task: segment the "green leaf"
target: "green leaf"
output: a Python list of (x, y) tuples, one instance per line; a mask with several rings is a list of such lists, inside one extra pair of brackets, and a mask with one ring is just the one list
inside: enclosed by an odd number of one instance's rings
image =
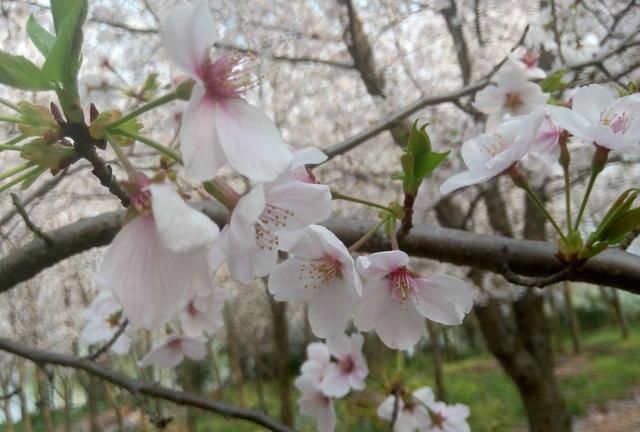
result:
[(624, 191), (611, 206), (605, 215), (597, 229), (589, 236), (588, 243), (593, 244), (603, 239), (603, 234), (609, 227), (615, 221), (631, 208), (631, 206), (640, 192), (640, 190), (632, 188)]
[(37, 139), (23, 145), (21, 155), (22, 158), (36, 163), (42, 167), (49, 168), (52, 172), (56, 172), (68, 165), (69, 161), (73, 160), (75, 156), (75, 151), (73, 147), (63, 145), (59, 143), (48, 144), (43, 139)]
[(25, 190), (31, 186), (47, 169), (46, 167), (40, 167), (40, 169), (36, 170), (30, 175), (21, 183), (21, 190)]
[(33, 15), (31, 15), (28, 20), (27, 25), (27, 33), (29, 37), (38, 50), (46, 57), (47, 57), (53, 46), (55, 40), (55, 36), (42, 27), (35, 19)]
[(72, 12), (81, 8), (83, 3), (85, 3), (85, 0), (50, 0), (51, 8), (56, 34), (58, 34), (61, 32), (61, 28), (65, 18)]
[(19, 89), (34, 91), (50, 90), (52, 87), (41, 80), (41, 72), (39, 68), (29, 60), (22, 56), (16, 56), (0, 51), (0, 83)]
[(555, 93), (562, 90), (566, 88), (567, 84), (563, 80), (564, 76), (568, 71), (565, 69), (561, 69), (543, 79), (539, 84), (543, 91), (547, 93)]
[(640, 226), (640, 207), (627, 211), (610, 223), (608, 227), (605, 229), (600, 237), (605, 240), (610, 244), (616, 244), (623, 240), (627, 233)]
[[(64, 18), (61, 22), (56, 21), (56, 28), (57, 34), (54, 42), (50, 50), (42, 69), (43, 78), (49, 82), (58, 84), (64, 88), (68, 88), (72, 82), (76, 83), (80, 62), (80, 52), (83, 38), (82, 27), (87, 14), (87, 4), (86, 0), (75, 0), (69, 1), (65, 0), (64, 3), (69, 3), (64, 7), (58, 6), (60, 14), (64, 8)], [(55, 3), (63, 3), (60, 1), (56, 2), (52, 1), (52, 8), (54, 15), (54, 20), (56, 20), (56, 13), (54, 6)]]
[(426, 131), (427, 123), (418, 129), (416, 120), (412, 126), (409, 136), (407, 146), (404, 153), (401, 157), (402, 174), (393, 174), (392, 179), (401, 179), (403, 182), (403, 191), (407, 194), (416, 196), (419, 188), (423, 179), (432, 174), (435, 169), (445, 160), (450, 152), (445, 152), (441, 153), (433, 151), (430, 139)]

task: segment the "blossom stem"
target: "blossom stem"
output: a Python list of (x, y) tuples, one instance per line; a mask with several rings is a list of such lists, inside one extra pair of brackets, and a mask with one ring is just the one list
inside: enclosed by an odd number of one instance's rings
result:
[(11, 177), (34, 166), (33, 162), (26, 162), (0, 174), (0, 181)]
[(110, 143), (120, 162), (131, 179), (136, 178), (137, 171), (132, 164), (129, 159), (126, 155), (123, 150), (118, 144)]
[(152, 148), (169, 157), (180, 164), (183, 164), (183, 160), (177, 153), (170, 149), (157, 142), (146, 137), (127, 130), (120, 129), (116, 129), (112, 131), (113, 134), (122, 136), (130, 138), (140, 142)]
[(22, 147), (20, 146), (13, 145), (7, 144), (0, 144), (0, 151), (9, 150), (18, 151), (22, 151)]
[(213, 179), (202, 183), (205, 190), (217, 200), (221, 203), (231, 212), (239, 200), (240, 196), (233, 188), (223, 181), (215, 178)]
[(351, 252), (355, 252), (367, 242), (370, 238), (374, 236), (381, 227), (387, 222), (389, 217), (393, 217), (390, 215), (383, 219), (368, 231), (359, 239), (347, 249)]
[(343, 200), (357, 203), (387, 211), (394, 214), (394, 210), (388, 207), (369, 201), (351, 196), (345, 195), (333, 189), (331, 191), (333, 201), (334, 200)]
[(572, 227), (571, 196), (570, 180), (569, 171), (570, 170), (569, 166), (571, 158), (567, 148), (568, 132), (563, 130), (559, 138), (560, 155), (559, 162), (563, 169), (565, 196), (565, 202), (567, 222), (567, 226), (570, 231)]
[(9, 142), (4, 143), (5, 146), (13, 146), (18, 143), (27, 138), (27, 136), (20, 134), (8, 141)]
[(399, 250), (399, 246), (397, 234), (396, 224), (396, 220), (394, 216), (391, 216), (391, 220), (389, 222), (389, 233), (391, 244), (392, 250)]
[(42, 173), (47, 170), (47, 167), (36, 166), (24, 174), (1, 186), (0, 187), (0, 193), (7, 190), (13, 186), (34, 176), (38, 176)]
[(0, 104), (5, 106), (17, 112), (21, 113), (21, 111), (18, 106), (7, 100), (3, 98), (0, 98)]
[(555, 220), (548, 211), (543, 203), (533, 189), (531, 188), (525, 175), (514, 165), (507, 170), (508, 174), (510, 175), (515, 185), (523, 189), (532, 201), (550, 222), (562, 240), (566, 242), (566, 237)]
[(596, 149), (592, 161), (590, 178), (575, 223), (574, 230), (578, 230), (581, 220), (589, 198), (596, 180), (599, 174), (604, 168), (607, 162), (609, 150), (603, 147), (596, 145)]
[(17, 117), (5, 116), (0, 116), (0, 122), (3, 122), (15, 124), (23, 124), (24, 122), (21, 118)]
[(569, 171), (568, 167), (563, 167), (564, 177), (565, 201), (567, 224), (568, 228), (571, 229), (572, 225), (571, 209), (570, 180), (569, 175)]
[(112, 131), (119, 126), (124, 124), (131, 120), (136, 118), (142, 114), (153, 109), (173, 101), (178, 98), (177, 93), (173, 91), (150, 102), (139, 107), (128, 114), (122, 117), (107, 125), (105, 129)]

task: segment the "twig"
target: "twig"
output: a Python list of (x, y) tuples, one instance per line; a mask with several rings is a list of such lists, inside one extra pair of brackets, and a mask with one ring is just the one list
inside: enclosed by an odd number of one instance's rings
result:
[(20, 393), (21, 389), (20, 387), (17, 387), (9, 393), (2, 395), (0, 395), (0, 400), (6, 400), (10, 399), (14, 396)]
[(400, 398), (396, 389), (394, 389), (392, 395), (393, 393), (394, 399), (394, 403), (391, 421), (389, 427), (388, 431), (393, 432), (395, 424), (397, 420), (399, 412), (399, 402)]
[(22, 204), (19, 198), (16, 193), (11, 193), (12, 201), (18, 213), (22, 218), (29, 229), (31, 231), (37, 236), (41, 238), (45, 242), (47, 246), (51, 247), (54, 243), (53, 239), (45, 233), (38, 227), (35, 224), (30, 218), (28, 213)]
[(568, 267), (558, 272), (548, 276), (542, 277), (528, 277), (517, 274), (511, 270), (509, 266), (505, 264), (502, 273), (503, 277), (508, 281), (512, 283), (526, 287), (537, 287), (542, 288), (556, 283), (568, 279), (571, 275), (574, 269), (573, 267)]
[(640, 227), (638, 227), (629, 232), (623, 240), (619, 245), (618, 247), (623, 250), (626, 250), (631, 244), (640, 234)]
[(292, 429), (257, 411), (236, 406), (222, 402), (208, 399), (192, 393), (173, 389), (149, 382), (134, 379), (120, 372), (102, 366), (90, 360), (59, 353), (52, 352), (28, 347), (7, 338), (0, 338), (0, 349), (30, 360), (38, 364), (50, 364), (82, 370), (107, 381), (134, 394), (142, 394), (172, 402), (176, 404), (195, 407), (227, 417), (245, 420), (276, 432), (294, 432)]
[(128, 319), (125, 319), (120, 325), (118, 329), (108, 342), (99, 349), (96, 352), (89, 356), (87, 358), (93, 361), (97, 360), (101, 356), (107, 352), (117, 341), (124, 332), (129, 323)]

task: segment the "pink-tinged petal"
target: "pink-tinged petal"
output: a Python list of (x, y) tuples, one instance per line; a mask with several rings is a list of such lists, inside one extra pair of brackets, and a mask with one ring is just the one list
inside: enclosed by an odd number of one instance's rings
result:
[(386, 307), (380, 310), (380, 315), (375, 325), (376, 332), (384, 344), (394, 349), (402, 350), (410, 348), (418, 342), (422, 336), (425, 324), (423, 318), (408, 301), (400, 303), (394, 301), (385, 304)]
[(318, 386), (312, 377), (305, 375), (301, 375), (294, 380), (294, 385), (301, 393), (305, 394), (315, 392), (319, 390)]
[(227, 252), (232, 252), (236, 255), (241, 252), (250, 249), (256, 245), (256, 235), (254, 225), (258, 220), (265, 208), (266, 204), (263, 186), (262, 184), (257, 184), (245, 195), (238, 201), (231, 215), (227, 237), (225, 241)]
[(313, 342), (308, 345), (306, 350), (308, 359), (315, 361), (319, 363), (328, 365), (330, 362), (330, 352), (328, 347), (326, 344), (319, 342)]
[(322, 286), (318, 289), (314, 290), (312, 297), (309, 301), (309, 312), (308, 316), (312, 331), (317, 337), (324, 338), (337, 335), (344, 332), (349, 322), (356, 299), (353, 289), (344, 281), (337, 279), (330, 286)]
[(139, 216), (123, 227), (107, 250), (97, 274), (98, 285), (111, 289), (114, 295), (122, 305), (125, 315), (134, 326), (143, 326), (150, 330), (156, 328), (167, 322), (176, 312), (180, 310), (192, 294), (192, 274), (198, 271), (199, 260), (194, 260), (194, 254), (179, 254), (166, 249), (157, 232), (155, 224), (151, 218), (146, 216)]
[(202, 181), (209, 180), (215, 177), (219, 169), (226, 164), (227, 159), (221, 146), (214, 118), (216, 113), (219, 109), (215, 101), (208, 97), (203, 84), (197, 84), (193, 89), (192, 94), (182, 118), (182, 124), (179, 134), (181, 150), (187, 172), (196, 179)]
[(251, 265), (255, 276), (259, 277), (263, 277), (268, 276), (274, 267), (277, 263), (278, 259), (278, 248), (274, 247), (275, 248), (269, 249), (270, 248), (256, 250), (251, 256)]
[[(538, 109), (525, 116), (521, 117), (517, 120), (513, 120), (511, 123), (515, 123), (515, 127), (519, 129), (514, 140), (511, 142), (514, 150), (514, 154), (512, 162), (522, 159), (530, 150), (541, 127), (545, 117), (545, 111), (542, 109)], [(499, 128), (499, 132), (503, 129)]]
[(232, 279), (243, 284), (247, 285), (254, 281), (256, 277), (252, 266), (251, 259), (246, 257), (247, 256), (229, 254), (228, 256), (227, 265)]
[(593, 84), (580, 88), (573, 97), (572, 110), (576, 113), (580, 115), (591, 124), (598, 124), (600, 121), (600, 117), (603, 111), (610, 107), (616, 99), (615, 93), (607, 87), (597, 84)]
[(552, 119), (556, 125), (568, 131), (573, 135), (578, 138), (585, 141), (591, 141), (591, 139), (587, 132), (587, 128), (589, 127), (589, 122), (581, 115), (565, 107), (549, 106), (546, 108), (548, 109)]
[[(331, 236), (336, 237), (329, 230), (318, 225), (312, 225), (295, 233), (297, 241), (288, 247), (289, 252), (299, 258), (307, 260), (314, 260), (322, 258), (329, 251), (337, 251), (340, 241), (336, 239), (331, 238)], [(325, 236), (329, 237), (331, 241), (326, 241), (322, 238)], [(288, 232), (283, 232), (281, 237), (291, 234)]]
[(407, 266), (409, 263), (409, 257), (405, 252), (397, 250), (387, 251), (374, 253), (368, 256), (362, 256), (357, 258), (356, 265), (359, 273), (365, 281), (383, 278), (396, 269)]
[[(282, 231), (278, 232), (279, 246), (279, 250), (289, 252), (296, 244), (303, 237), (307, 231), (305, 227), (304, 229)], [(322, 255), (314, 255), (313, 259), (319, 258)], [(320, 252), (317, 250), (316, 254)]]
[(353, 333), (350, 337), (350, 352), (353, 353), (358, 353), (361, 357), (362, 355), (362, 351), (364, 342), (364, 338), (362, 334), (357, 333)]
[(351, 350), (351, 345), (349, 336), (345, 334), (341, 334), (336, 336), (328, 338), (327, 343), (329, 350), (333, 356), (339, 359), (343, 358), (350, 354)]
[[(311, 225), (307, 228), (315, 234), (315, 238), (321, 245), (322, 249), (327, 254), (335, 258), (339, 258), (342, 263), (354, 263), (350, 253), (344, 244), (335, 234), (325, 227), (320, 225)], [(295, 251), (294, 254), (298, 255)]]
[(221, 101), (215, 112), (215, 123), (220, 143), (231, 166), (243, 175), (255, 181), (271, 181), (288, 169), (292, 156), (273, 122), (258, 108), (240, 99), (232, 98)]
[(615, 134), (611, 128), (607, 126), (592, 125), (587, 128), (587, 131), (590, 137), (590, 141), (599, 145), (599, 146), (607, 148), (611, 150), (619, 150), (631, 145), (637, 145), (637, 142), (626, 140), (624, 134)]
[(202, 0), (173, 9), (170, 13), (164, 25), (162, 33), (163, 41), (169, 60), (193, 78), (198, 78), (202, 66), (208, 59), (208, 53), (216, 38), (213, 19), (206, 1)]
[(303, 267), (309, 264), (296, 258), (291, 258), (282, 263), (275, 266), (270, 275), (268, 281), (268, 287), (269, 291), (277, 301), (306, 301), (311, 299), (314, 290), (312, 287), (316, 284), (315, 280), (309, 278), (308, 272), (305, 271)]
[(212, 274), (216, 272), (227, 260), (227, 255), (224, 247), (226, 243), (228, 236), (229, 224), (225, 225), (220, 234), (218, 241), (214, 242), (213, 246), (209, 248), (207, 252), (206, 257), (210, 270)]
[(481, 134), (464, 142), (461, 148), (461, 156), (466, 166), (472, 171), (482, 171), (487, 163), (491, 158), (487, 152), (483, 150), (486, 148), (495, 148), (500, 146), (498, 140), (500, 138), (493, 134)]
[(426, 387), (421, 387), (415, 390), (412, 394), (415, 399), (421, 404), (428, 405), (432, 404), (435, 400), (435, 396), (431, 388), (424, 386)]
[(104, 319), (97, 318), (87, 322), (81, 334), (80, 339), (84, 342), (90, 345), (95, 344), (99, 342), (108, 341), (113, 336), (114, 332), (107, 324)]
[(331, 400), (324, 405), (322, 409), (318, 411), (317, 418), (317, 428), (318, 432), (335, 432), (336, 426), (336, 414), (333, 401)]
[(190, 358), (193, 360), (198, 361), (202, 360), (206, 357), (207, 353), (206, 347), (200, 340), (186, 336), (182, 338), (182, 349), (185, 356)]
[(440, 192), (443, 196), (458, 189), (483, 182), (497, 176), (492, 172), (488, 171), (478, 172), (466, 171), (457, 174), (447, 179), (440, 187)]
[[(394, 407), (395, 403), (396, 396), (390, 395), (378, 406), (377, 411), (377, 415), (381, 418), (387, 420), (391, 420), (393, 416)], [(401, 398), (398, 402), (398, 408), (399, 412), (403, 410), (404, 406), (404, 403)]]
[(191, 252), (211, 245), (218, 238), (219, 232), (218, 226), (202, 213), (187, 205), (172, 185), (168, 184), (153, 184), (150, 186), (153, 215), (158, 233), (164, 244), (167, 248), (175, 252)]
[(140, 367), (146, 367), (152, 365), (154, 365), (160, 368), (172, 368), (181, 363), (184, 359), (184, 355), (182, 351), (170, 345), (169, 338), (165, 342), (152, 349), (149, 353), (147, 353), (139, 363)]
[(311, 224), (321, 222), (327, 219), (332, 214), (332, 199), (330, 189), (327, 185), (305, 183), (294, 180), (287, 181), (278, 181), (271, 185), (265, 187), (266, 200), (269, 205), (289, 211), (285, 219), (280, 221), (283, 225), (273, 227), (282, 229), (291, 230), (303, 228)]
[(442, 274), (434, 274), (428, 279), (424, 279), (420, 278), (416, 279), (418, 286), (418, 292), (416, 297), (414, 297), (414, 304), (419, 313), (423, 316), (433, 321), (448, 325), (457, 325), (461, 324), (465, 316), (471, 309), (473, 305), (473, 294), (471, 288), (462, 281), (456, 278)]
[(489, 85), (479, 92), (478, 92), (472, 105), (481, 112), (488, 114), (496, 113), (502, 110), (505, 93), (503, 90), (494, 85)]
[(293, 170), (304, 167), (306, 165), (312, 165), (319, 164), (327, 160), (327, 155), (323, 151), (316, 147), (307, 147), (302, 149), (295, 151), (292, 158), (290, 169)]
[[(420, 425), (415, 415), (412, 411), (404, 410), (399, 413), (396, 422), (394, 426), (394, 432), (414, 432), (419, 429)], [(419, 407), (413, 409), (415, 410), (419, 408)]]
[(130, 350), (131, 342), (131, 338), (125, 334), (121, 334), (118, 338), (110, 348), (110, 350), (116, 354), (121, 355), (126, 355)]
[(373, 330), (383, 310), (386, 310), (392, 302), (390, 291), (389, 281), (385, 279), (379, 279), (365, 283), (363, 290), (363, 294), (356, 307), (356, 311), (354, 317), (354, 324), (357, 329), (361, 331), (368, 331)]
[(326, 395), (332, 397), (340, 398), (344, 396), (348, 393), (350, 388), (348, 376), (342, 372), (336, 363), (331, 363), (326, 368), (321, 385), (322, 392)]

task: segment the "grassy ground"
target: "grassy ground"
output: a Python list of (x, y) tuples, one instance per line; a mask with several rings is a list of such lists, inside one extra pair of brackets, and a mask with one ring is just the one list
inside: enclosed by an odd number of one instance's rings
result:
[[(588, 406), (602, 405), (608, 400), (628, 397), (633, 388), (640, 387), (640, 334), (632, 334), (630, 339), (623, 341), (615, 329), (605, 329), (583, 336), (584, 353), (579, 356), (557, 356), (559, 380), (571, 415), (577, 417), (585, 414)], [(445, 379), (449, 400), (470, 405), (472, 414), (470, 420), (472, 432), (507, 432), (524, 425), (524, 412), (515, 387), (491, 356), (482, 354), (462, 361), (450, 362), (445, 365)], [(372, 396), (370, 392), (364, 392), (338, 402), (339, 431), (350, 431), (369, 432), (384, 430), (384, 424), (376, 418), (375, 408), (380, 401), (380, 395)], [(433, 384), (429, 354), (416, 356), (405, 362), (404, 373), (408, 385), (415, 387)], [(199, 419), (198, 430), (204, 432), (214, 431), (253, 432), (261, 429), (245, 422), (231, 421), (209, 414), (203, 414)], [(260, 405), (254, 383), (245, 384), (241, 396), (237, 389), (227, 390), (223, 396), (225, 400), (258, 409)], [(266, 407), (271, 415), (277, 414), (277, 402), (274, 389), (271, 385), (265, 383)], [(313, 423), (298, 416), (295, 427), (302, 432), (313, 431)], [(34, 432), (45, 431), (35, 416)], [(368, 384), (370, 389), (380, 388), (381, 384), (369, 379)], [(176, 431), (181, 430), (177, 423), (165, 430)], [(385, 367), (395, 369), (395, 362), (387, 362)], [(393, 373), (389, 371), (382, 371), (382, 376)], [(23, 431), (18, 424), (17, 431)], [(5, 430), (0, 425), (0, 432)]]

